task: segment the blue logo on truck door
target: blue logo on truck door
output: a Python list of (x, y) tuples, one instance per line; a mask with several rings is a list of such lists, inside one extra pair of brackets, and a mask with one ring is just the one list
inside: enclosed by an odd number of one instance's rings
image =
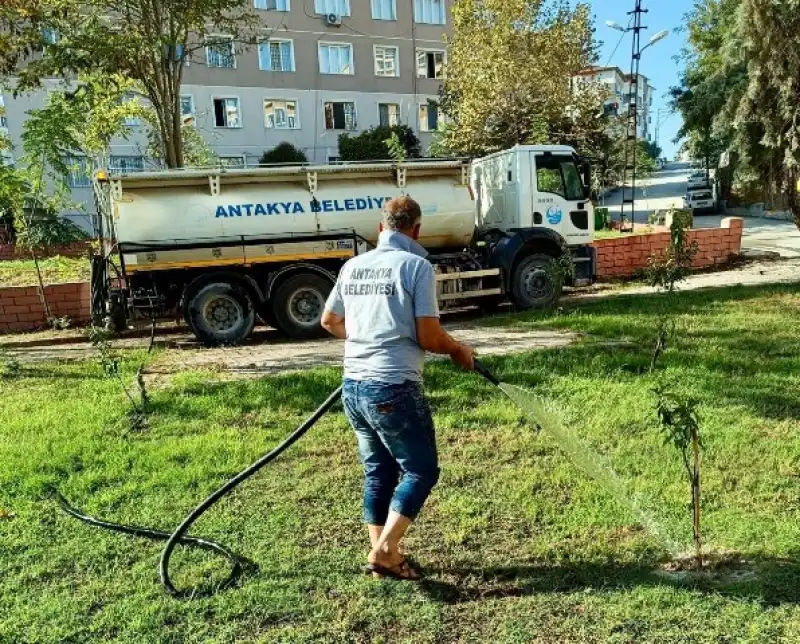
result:
[(563, 215), (562, 211), (556, 206), (550, 206), (546, 212), (546, 217), (548, 222), (552, 225), (556, 225), (560, 223), (562, 219)]
[(309, 212), (342, 212), (381, 209), (385, 203), (389, 201), (391, 197), (364, 197), (362, 198), (354, 198), (327, 200), (313, 200), (306, 205), (298, 201), (249, 204), (241, 204), (219, 205), (216, 209), (216, 218), (225, 217), (232, 217), (272, 215), (305, 214)]

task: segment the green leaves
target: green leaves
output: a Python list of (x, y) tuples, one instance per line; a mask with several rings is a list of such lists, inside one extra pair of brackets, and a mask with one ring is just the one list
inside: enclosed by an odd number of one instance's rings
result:
[(591, 13), (587, 5), (579, 4), (573, 9), (563, 2), (545, 2), (541, 0), (459, 0), (453, 7), (454, 34), (449, 44), (444, 83), (440, 98), (443, 110), (456, 124), (443, 132), (438, 146), (459, 154), (480, 154), (518, 144), (553, 142), (561, 134), (564, 117), (575, 102), (569, 78), (595, 60)]

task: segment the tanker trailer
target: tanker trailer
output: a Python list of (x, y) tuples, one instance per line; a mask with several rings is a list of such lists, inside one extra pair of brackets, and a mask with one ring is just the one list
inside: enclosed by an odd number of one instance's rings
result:
[(575, 178), (557, 164), (572, 164), (571, 172), (577, 173), (579, 165), (571, 149), (517, 148), (477, 161), (455, 160), (229, 169), (176, 170), (122, 174), (99, 173), (96, 184), (102, 225), (102, 255), (93, 261), (93, 314), (123, 328), (138, 320), (182, 317), (197, 337), (207, 345), (239, 344), (249, 336), (258, 318), (296, 339), (319, 336), (322, 309), (340, 268), (351, 256), (368, 251), (377, 239), (383, 205), (394, 196), (407, 194), (419, 202), (424, 212), (421, 241), (437, 271), (439, 301), (443, 307), (476, 303), (492, 306), (509, 295), (520, 309), (549, 305), (559, 296), (561, 284), (555, 265), (565, 255), (587, 262), (585, 242), (556, 217), (555, 210), (576, 211), (586, 205), (581, 184), (581, 204), (562, 204), (549, 192), (545, 218), (537, 225), (531, 208), (523, 208), (520, 200), (535, 199), (540, 192), (524, 185), (536, 180), (535, 151), (560, 160), (555, 165), (565, 187)]

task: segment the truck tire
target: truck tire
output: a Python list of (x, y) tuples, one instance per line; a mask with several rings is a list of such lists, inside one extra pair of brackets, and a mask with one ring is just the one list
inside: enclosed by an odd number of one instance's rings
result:
[(320, 324), (326, 300), (332, 288), (331, 282), (323, 276), (309, 272), (304, 272), (292, 276), (280, 283), (274, 292), (271, 299), (273, 315), (278, 328), (292, 338), (301, 339), (320, 337), (325, 334)]
[(191, 328), (200, 341), (207, 346), (230, 346), (240, 344), (249, 336), (255, 326), (255, 309), (247, 290), (240, 285), (224, 281), (206, 283), (187, 298), (186, 316)]
[(562, 279), (556, 270), (556, 260), (552, 256), (543, 254), (532, 254), (522, 259), (516, 267), (512, 276), (512, 300), (518, 308), (524, 310), (535, 308), (546, 308), (552, 305), (559, 297), (562, 289)]

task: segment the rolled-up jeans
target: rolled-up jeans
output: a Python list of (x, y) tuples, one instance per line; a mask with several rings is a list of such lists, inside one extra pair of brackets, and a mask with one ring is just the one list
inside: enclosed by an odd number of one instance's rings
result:
[(345, 411), (357, 437), (360, 456), (365, 472), (363, 504), (363, 514), (366, 524), (384, 526), (390, 509), (411, 519), (416, 518), (439, 477), (438, 459), (435, 441), (435, 432), (430, 408), (424, 395), (421, 383), (409, 381), (399, 384), (390, 384), (377, 381), (345, 379), (342, 398)]

